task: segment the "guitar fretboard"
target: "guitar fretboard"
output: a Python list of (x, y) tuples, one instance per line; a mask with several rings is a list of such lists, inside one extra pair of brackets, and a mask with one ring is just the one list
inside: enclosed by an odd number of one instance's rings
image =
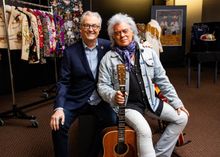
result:
[(125, 139), (124, 130), (125, 132), (125, 106), (120, 106), (119, 109), (118, 117), (119, 115), (118, 119), (119, 117), (118, 122), (118, 133), (119, 131), (118, 138), (118, 142), (120, 143), (124, 143)]
[[(119, 110), (118, 117), (119, 115), (118, 128), (118, 142), (120, 143), (124, 143), (125, 141), (125, 104), (121, 105), (119, 105)], [(126, 69), (125, 71), (125, 66), (124, 64), (120, 64), (117, 66), (118, 74), (119, 86), (120, 90), (124, 95), (125, 93), (125, 75)]]

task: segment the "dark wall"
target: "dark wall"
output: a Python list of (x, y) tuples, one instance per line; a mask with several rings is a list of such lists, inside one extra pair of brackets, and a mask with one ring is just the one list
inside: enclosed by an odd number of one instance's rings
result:
[(100, 36), (104, 38), (108, 38), (107, 33), (107, 22), (110, 17), (119, 12), (125, 13), (133, 17), (135, 21), (135, 22), (139, 22), (146, 23), (150, 20), (150, 13), (153, 2), (152, 0), (137, 0), (139, 1), (131, 0), (92, 0), (92, 4), (91, 8), (94, 12), (95, 11), (99, 12), (103, 19), (103, 20), (102, 30)]
[(220, 20), (220, 12), (219, 14), (220, 1), (218, 0), (203, 0), (203, 7), (202, 11), (203, 9), (202, 16), (202, 22), (219, 22)]

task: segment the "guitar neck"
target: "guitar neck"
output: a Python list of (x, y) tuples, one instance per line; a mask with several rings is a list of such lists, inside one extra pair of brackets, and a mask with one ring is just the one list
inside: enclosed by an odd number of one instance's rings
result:
[[(119, 110), (118, 117), (119, 117), (118, 124), (118, 142), (120, 143), (124, 143), (125, 141), (125, 132), (124, 134), (125, 130), (125, 106), (124, 104), (119, 106)], [(120, 90), (124, 95), (125, 93), (125, 85), (120, 85)]]
[(124, 134), (125, 130), (125, 106), (123, 105), (121, 105), (119, 106), (118, 119), (119, 117), (118, 122), (118, 142), (120, 143), (124, 143), (125, 139), (125, 132)]
[(124, 95), (125, 93), (125, 85), (119, 85), (119, 89)]
[[(124, 143), (125, 141), (125, 104), (121, 105), (119, 105), (119, 110), (118, 117), (119, 115), (118, 128), (118, 143)], [(125, 83), (126, 85), (125, 80), (126, 80), (125, 75), (126, 71), (125, 69), (125, 65), (123, 64), (118, 64), (117, 67), (118, 73), (119, 89), (123, 94), (125, 97)]]

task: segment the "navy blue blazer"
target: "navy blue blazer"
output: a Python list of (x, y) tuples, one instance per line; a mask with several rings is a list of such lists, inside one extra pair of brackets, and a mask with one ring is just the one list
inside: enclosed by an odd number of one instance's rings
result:
[[(86, 55), (84, 49), (82, 41), (80, 39), (80, 41), (65, 49), (62, 60), (61, 65), (59, 82), (58, 80), (57, 85), (57, 94), (56, 99), (54, 104), (54, 108), (61, 107), (65, 108), (70, 110), (79, 108), (86, 104), (93, 91), (96, 89), (97, 83), (97, 79), (94, 78), (89, 66)], [(103, 39), (98, 38), (98, 66), (99, 66), (100, 61), (105, 54), (106, 52), (110, 50), (110, 41)]]

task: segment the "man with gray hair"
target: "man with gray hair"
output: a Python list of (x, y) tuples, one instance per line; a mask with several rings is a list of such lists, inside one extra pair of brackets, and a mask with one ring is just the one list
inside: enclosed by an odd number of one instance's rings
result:
[(102, 20), (100, 16), (97, 12), (85, 11), (81, 17), (80, 30), (82, 40), (65, 49), (63, 56), (61, 65), (60, 78), (57, 84), (57, 94), (52, 116), (51, 117), (50, 124), (52, 131), (52, 135), (54, 147), (54, 152), (56, 157), (69, 157), (68, 150), (68, 132), (71, 125), (78, 116), (82, 114), (93, 114), (97, 121), (96, 130), (98, 137), (94, 140), (98, 142), (92, 144), (91, 150), (87, 157), (97, 157), (101, 147), (101, 138), (99, 134), (102, 129), (108, 126), (116, 124), (116, 120), (117, 116), (110, 106), (110, 105), (103, 101), (102, 101), (97, 92), (96, 87), (97, 83), (98, 67), (101, 59), (108, 50), (110, 50), (110, 41), (103, 39), (98, 38), (101, 27)]
[[(118, 13), (111, 17), (108, 22), (108, 32), (112, 45), (112, 49), (102, 58), (99, 69), (98, 87), (98, 91), (101, 97), (112, 106), (114, 110), (118, 113), (119, 107), (121, 105), (125, 105), (125, 122), (135, 130), (137, 142), (137, 157), (170, 157), (176, 144), (179, 135), (183, 130), (187, 123), (189, 114), (178, 96), (174, 87), (169, 80), (156, 52), (151, 48), (142, 46), (139, 42), (137, 27), (133, 19), (126, 14)], [(154, 147), (153, 144), (151, 128), (144, 116), (148, 113), (159, 119), (169, 122), (161, 137)], [(125, 77), (125, 93), (120, 90), (120, 83), (118, 77), (117, 65), (124, 64), (126, 68)], [(155, 84), (157, 84), (160, 89), (162, 94), (167, 98), (168, 103), (164, 102), (155, 95)]]

